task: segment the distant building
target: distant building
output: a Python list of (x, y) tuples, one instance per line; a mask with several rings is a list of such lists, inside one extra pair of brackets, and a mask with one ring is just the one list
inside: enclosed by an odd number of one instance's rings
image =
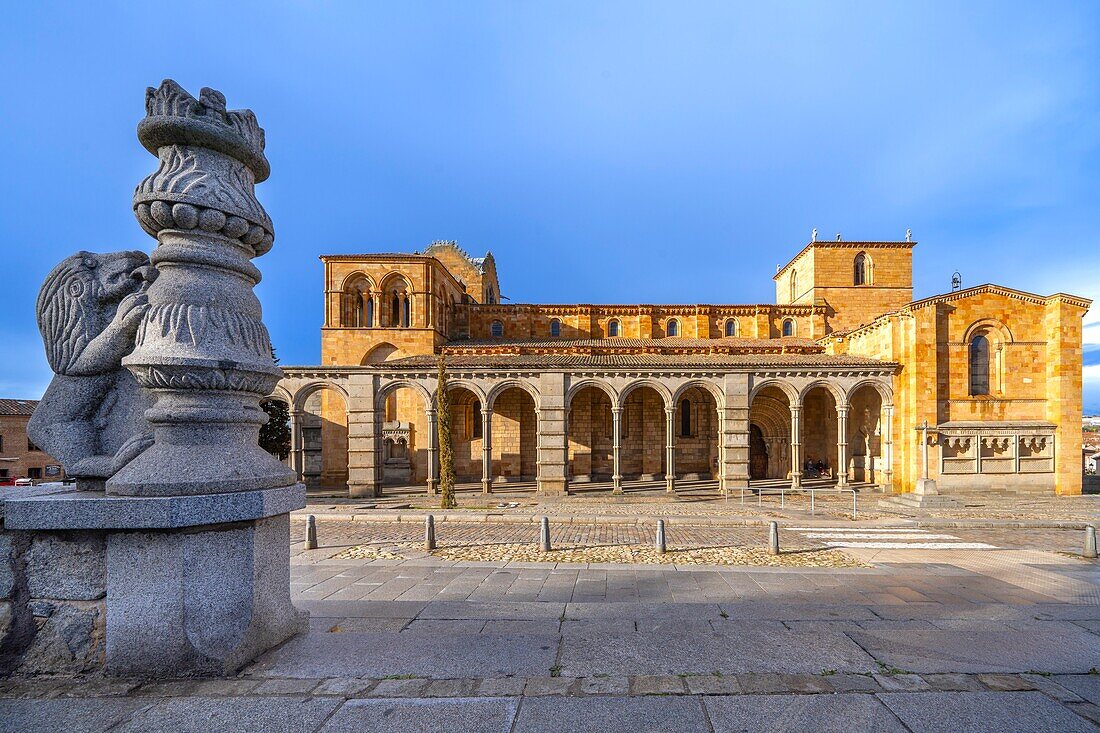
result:
[(17, 478), (28, 478), (38, 481), (61, 481), (65, 476), (60, 462), (47, 454), (32, 443), (27, 434), (27, 424), (39, 401), (33, 400), (0, 399), (0, 479)]
[[(912, 282), (913, 241), (819, 241), (814, 238), (774, 274), (775, 302), (742, 304), (540, 304), (503, 302), (494, 256), (472, 257), (451, 242), (436, 242), (422, 252), (322, 256), (325, 306), (319, 366), (283, 367), (285, 377), (272, 396), (290, 404), (293, 436), (290, 463), (307, 485), (372, 496), (388, 484), (436, 485), (436, 360), (444, 356), (449, 370), (452, 441), (459, 481), (482, 483), (484, 492), (501, 482), (530, 481), (541, 494), (564, 494), (573, 486), (599, 481), (664, 484), (673, 492), (681, 479), (729, 490), (763, 481), (800, 483), (805, 478), (882, 486), (896, 492), (912, 490), (924, 464), (917, 427), (929, 425), (929, 472), (944, 493), (998, 489), (1075, 495), (1082, 492), (1082, 318), (1092, 302), (1063, 292), (1043, 296), (988, 283), (914, 301)], [(604, 266), (596, 261), (560, 263), (550, 253), (538, 253), (537, 265), (549, 288), (576, 267)], [(698, 268), (687, 247), (679, 247), (665, 267)]]

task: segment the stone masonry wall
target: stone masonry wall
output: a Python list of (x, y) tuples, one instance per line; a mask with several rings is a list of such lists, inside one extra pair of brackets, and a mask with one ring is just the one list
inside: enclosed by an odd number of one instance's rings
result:
[(39, 673), (85, 674), (103, 672), (105, 660), (106, 547), (103, 532), (69, 532), (63, 533), (8, 531), (0, 529), (0, 676), (9, 674), (28, 675)]

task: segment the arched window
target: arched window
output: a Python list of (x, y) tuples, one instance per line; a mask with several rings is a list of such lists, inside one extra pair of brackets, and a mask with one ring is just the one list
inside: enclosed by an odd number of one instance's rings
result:
[(550, 335), (555, 338), (560, 337), (561, 333), (561, 324), (560, 320), (556, 319), (552, 319), (550, 325)]
[(985, 395), (990, 394), (989, 368), (990, 364), (990, 342), (986, 336), (979, 334), (970, 341), (969, 349), (970, 395)]
[(865, 253), (861, 252), (855, 258), (853, 264), (853, 281), (855, 286), (867, 285), (871, 284), (871, 263), (870, 259)]
[(619, 321), (613, 319), (608, 322), (607, 328), (607, 332), (609, 337), (618, 337), (620, 334), (620, 330)]
[(365, 311), (366, 317), (364, 326), (368, 327), (373, 327), (374, 323), (374, 301), (369, 293), (365, 296), (366, 298)]
[(679, 325), (677, 319), (671, 319), (667, 322), (666, 329), (666, 335), (669, 337), (675, 337), (679, 336)]
[(681, 430), (680, 433), (682, 437), (691, 437), (691, 407), (689, 399), (683, 399), (680, 405)]
[(481, 438), (483, 433), (481, 402), (475, 398), (471, 404), (471, 438), (476, 439)]
[(724, 333), (726, 337), (736, 337), (738, 334), (738, 323), (736, 319), (729, 319), (725, 322)]
[(782, 326), (782, 335), (785, 337), (793, 337), (795, 334), (795, 320), (788, 318), (783, 321)]
[(498, 320), (494, 320), (491, 324), (491, 336), (494, 338), (502, 338), (504, 334), (504, 330), (503, 323)]
[(411, 320), (411, 300), (407, 297), (403, 300), (402, 321), (402, 326), (406, 328), (410, 326)]
[(798, 296), (797, 283), (797, 274), (796, 270), (792, 269), (789, 283), (790, 287), (789, 302), (794, 303)]

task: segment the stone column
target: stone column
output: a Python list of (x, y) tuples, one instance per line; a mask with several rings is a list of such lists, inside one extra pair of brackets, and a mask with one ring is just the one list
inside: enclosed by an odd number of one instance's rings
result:
[(666, 415), (666, 492), (672, 493), (675, 489), (675, 436), (674, 432), (675, 422), (675, 410), (671, 407), (666, 407), (665, 411)]
[(291, 435), (290, 458), (290, 466), (296, 477), (296, 481), (301, 482), (303, 474), (303, 454), (301, 440), (301, 430), (300, 426), (301, 412), (293, 408), (290, 412), (290, 427)]
[(797, 489), (801, 487), (802, 470), (801, 443), (802, 435), (800, 415), (801, 415), (801, 405), (792, 405), (790, 408), (792, 424), (791, 431), (791, 463), (792, 467), (791, 476), (791, 485), (792, 489)]
[(384, 411), (375, 409), (376, 395), (375, 376), (368, 374), (355, 374), (348, 380), (348, 484), (350, 497), (378, 497), (382, 495), (381, 466), (379, 459), (381, 451), (381, 423)]
[(847, 453), (848, 443), (847, 439), (849, 406), (846, 404), (841, 405), (837, 405), (838, 431), (838, 456), (837, 479), (837, 487), (842, 488), (847, 487), (848, 483), (847, 468), (848, 470), (848, 458)]
[(566, 430), (566, 415), (567, 407), (565, 403), (566, 383), (566, 374), (546, 372), (540, 376), (539, 387), (540, 403), (537, 411), (538, 417), (538, 493), (545, 494), (563, 495), (567, 493), (568, 485), (566, 470), (568, 449)]
[(490, 494), (492, 490), (492, 431), (491, 426), (492, 410), (485, 406), (482, 410), (483, 431), (482, 440), (482, 459), (483, 463), (482, 480), (482, 490), (483, 494)]
[(883, 478), (881, 484), (886, 491), (892, 490), (892, 467), (893, 457), (892, 432), (893, 404), (885, 404), (882, 408), (882, 418), (880, 427), (882, 472)]
[(146, 116), (138, 126), (139, 141), (160, 160), (158, 169), (139, 184), (133, 198), (134, 211), (143, 229), (159, 241), (150, 259), (160, 275), (147, 291), (149, 307), (138, 329), (135, 348), (122, 362), (157, 400), (145, 416), (152, 425), (156, 442), (107, 481), (108, 494), (138, 496), (200, 494), (263, 489), (294, 484), (294, 472), (258, 446), (258, 430), (267, 418), (259, 403), (275, 386), (282, 374), (273, 362), (271, 345), (253, 289), (261, 274), (251, 260), (270, 251), (274, 239), (272, 222), (255, 196), (254, 185), (268, 178), (270, 167), (264, 155), (264, 134), (251, 110), (227, 110), (223, 94), (204, 88), (197, 101), (174, 82), (167, 81), (146, 93)]
[(750, 429), (749, 380), (747, 374), (727, 374), (724, 380), (724, 407), (719, 407), (721, 451), (720, 466), (724, 490), (747, 487), (749, 482), (749, 435)]
[(613, 438), (613, 494), (623, 494), (620, 460), (621, 456), (621, 417), (623, 409), (617, 406), (612, 408)]
[(434, 497), (438, 492), (438, 424), (434, 407), (426, 408), (427, 430), (426, 442), (427, 448), (427, 494)]

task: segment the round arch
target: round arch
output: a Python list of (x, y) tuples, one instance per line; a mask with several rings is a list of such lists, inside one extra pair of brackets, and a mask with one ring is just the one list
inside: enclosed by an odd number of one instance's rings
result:
[(662, 397), (666, 410), (672, 408), (675, 404), (672, 399), (672, 393), (663, 385), (651, 379), (642, 379), (629, 383), (620, 393), (617, 401), (612, 403), (620, 408), (624, 406), (627, 398), (631, 393), (642, 387), (649, 387), (653, 389)]
[(717, 407), (720, 411), (724, 405), (724, 396), (720, 388), (715, 384), (707, 380), (699, 379), (690, 380), (679, 386), (670, 398), (672, 405), (676, 405), (685, 392), (692, 388), (698, 387), (709, 393), (714, 399)]
[(891, 404), (893, 396), (892, 386), (882, 380), (874, 379), (865, 379), (856, 383), (849, 388), (845, 395), (845, 402), (850, 404), (854, 395), (861, 389), (865, 387), (870, 387), (877, 391), (883, 404)]
[(976, 321), (968, 326), (963, 339), (963, 344), (969, 344), (977, 334), (988, 332), (996, 332), (1000, 337), (1002, 342), (1011, 344), (1014, 340), (1012, 333), (1004, 323), (999, 320), (991, 318), (984, 318)]
[(400, 349), (394, 344), (387, 342), (383, 342), (374, 346), (368, 351), (364, 355), (360, 363), (362, 366), (382, 363), (396, 357), (395, 355), (400, 356)]
[[(472, 393), (480, 402), (483, 406), (486, 405), (486, 396), (483, 390), (475, 383), (471, 381), (462, 379), (448, 379), (447, 384), (447, 391), (450, 392), (456, 389), (461, 388), (465, 389)], [(434, 400), (436, 396), (434, 389), (431, 396)]]
[(787, 398), (790, 405), (794, 405), (798, 401), (800, 396), (798, 391), (791, 383), (778, 379), (767, 379), (754, 385), (749, 394), (749, 401), (750, 405), (760, 392), (770, 387), (776, 389), (784, 394)]
[(391, 271), (384, 276), (380, 281), (378, 285), (379, 290), (383, 292), (389, 288), (393, 287), (397, 280), (406, 287), (411, 295), (412, 289), (412, 285), (410, 280), (403, 272), (397, 271)]
[(612, 405), (618, 405), (618, 395), (611, 385), (600, 380), (594, 379), (585, 379), (571, 385), (565, 396), (565, 406), (567, 410), (574, 397), (581, 391), (588, 387), (596, 388), (606, 393), (610, 400)]
[(377, 290), (376, 284), (371, 276), (360, 270), (355, 270), (344, 277), (340, 284), (339, 290), (346, 292), (349, 287), (361, 280), (365, 281), (372, 292)]
[(798, 397), (799, 404), (804, 402), (807, 395), (813, 390), (817, 388), (824, 388), (832, 397), (836, 406), (844, 405), (847, 401), (845, 392), (837, 385), (826, 380), (816, 380), (806, 386), (799, 392)]
[(273, 391), (263, 399), (276, 399), (285, 402), (289, 407), (293, 408), (294, 404), (294, 400), (290, 392), (281, 385), (276, 385)]
[(540, 395), (537, 389), (532, 385), (524, 380), (514, 379), (508, 379), (494, 385), (486, 394), (485, 403), (488, 409), (492, 409), (498, 397), (505, 391), (512, 388), (518, 388), (528, 393), (533, 400), (536, 406), (540, 403)]
[(392, 393), (403, 388), (410, 388), (420, 396), (426, 411), (433, 403), (434, 395), (430, 392), (421, 384), (413, 380), (399, 379), (385, 383), (376, 393), (374, 406), (376, 411), (383, 410), (386, 398)]
[(350, 403), (350, 396), (346, 390), (338, 383), (327, 381), (315, 381), (309, 383), (298, 389), (294, 395), (291, 405), (293, 409), (300, 411), (304, 410), (306, 400), (316, 392), (323, 389), (331, 389), (341, 396), (345, 405), (345, 409)]

